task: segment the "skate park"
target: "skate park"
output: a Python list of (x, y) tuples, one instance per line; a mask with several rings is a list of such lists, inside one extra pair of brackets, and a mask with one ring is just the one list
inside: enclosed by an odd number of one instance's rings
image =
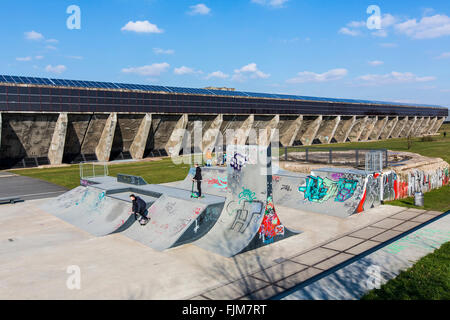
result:
[[(315, 170), (307, 174), (280, 169), (267, 154), (268, 147), (230, 146), (227, 152), (227, 167), (204, 167), (204, 198), (191, 199), (192, 169), (184, 180), (160, 185), (147, 184), (142, 178), (126, 176), (113, 177), (106, 175), (91, 177), (80, 175), (80, 186), (55, 198), (29, 201), (2, 206), (2, 235), (9, 240), (2, 242), (0, 255), (7, 261), (0, 271), (9, 293), (1, 298), (88, 299), (267, 299), (276, 297), (303, 283), (322, 276), (353, 261), (359, 261), (363, 255), (421, 227), (445, 217), (445, 213), (381, 205), (382, 197), (400, 197), (401, 172), (397, 175), (390, 171), (378, 175), (355, 169), (324, 168)], [(139, 225), (130, 213), (129, 193), (141, 195), (149, 205), (149, 215), (153, 219), (145, 226)], [(66, 290), (67, 266), (78, 265), (82, 271), (82, 290)], [(448, 184), (448, 173), (444, 171), (439, 185)], [(370, 200), (368, 196), (374, 189), (379, 198)], [(22, 220), (32, 221), (24, 226)], [(295, 196), (303, 201), (292, 200)]]

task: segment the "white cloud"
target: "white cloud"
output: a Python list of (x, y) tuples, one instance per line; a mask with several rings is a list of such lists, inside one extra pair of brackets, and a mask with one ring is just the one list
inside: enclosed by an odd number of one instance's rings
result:
[(45, 41), (48, 43), (56, 43), (60, 42), (56, 39), (49, 39)]
[(51, 45), (48, 45), (44, 48), (51, 50), (57, 50), (57, 48), (56, 47)]
[(415, 19), (411, 19), (399, 24), (395, 25), (395, 29), (400, 33), (404, 34), (414, 39), (429, 39), (441, 37), (450, 35), (450, 18), (446, 15), (438, 15), (423, 17), (419, 22)]
[(450, 52), (446, 52), (442, 53), (439, 57), (438, 55), (437, 59), (449, 59), (450, 57)]
[(165, 63), (155, 63), (151, 65), (147, 65), (139, 67), (122, 68), (122, 72), (125, 73), (131, 73), (146, 76), (158, 76), (167, 71), (167, 70), (170, 66), (169, 64), (164, 62)]
[(16, 60), (21, 62), (25, 62), (33, 60), (31, 59), (33, 58), (29, 56), (27, 57), (17, 57)]
[(354, 36), (358, 36), (361, 35), (361, 32), (357, 30), (350, 29), (346, 27), (341, 28), (338, 32), (338, 33), (346, 35)]
[(181, 66), (183, 67), (175, 68), (174, 70), (174, 74), (178, 75), (195, 74), (201, 74), (202, 72), (203, 71), (193, 69), (185, 66)]
[(58, 65), (54, 66), (50, 65), (47, 65), (45, 69), (47, 72), (51, 73), (60, 74), (67, 70), (66, 66), (62, 65)]
[(191, 9), (188, 13), (188, 14), (193, 15), (206, 15), (210, 13), (211, 9), (209, 8), (204, 4), (201, 3), (196, 5), (190, 6), (190, 10)]
[(234, 76), (233, 74), (232, 80), (243, 81), (245, 80), (247, 75), (251, 78), (257, 78), (264, 79), (270, 77), (270, 74), (267, 74), (258, 69), (256, 63), (251, 63), (239, 69), (235, 69), (234, 72)]
[(285, 82), (291, 83), (295, 83), (318, 82), (323, 82), (334, 81), (339, 80), (343, 78), (348, 74), (348, 70), (343, 68), (336, 68), (338, 69), (333, 69), (323, 73), (316, 73), (308, 71), (299, 72), (295, 78), (289, 79)]
[(358, 77), (357, 79), (364, 82), (365, 84), (374, 85), (396, 84), (409, 83), (416, 83), (427, 82), (436, 80), (436, 77), (430, 76), (420, 77), (410, 72), (405, 72), (403, 73), (394, 71), (386, 74), (369, 74)]
[(27, 40), (32, 40), (36, 41), (43, 40), (44, 38), (44, 36), (40, 33), (37, 32), (33, 30), (34, 31), (26, 32), (24, 33)]
[(256, 3), (257, 4), (271, 7), (276, 8), (281, 8), (285, 6), (283, 5), (289, 1), (287, 0), (251, 0), (252, 3)]
[(368, 63), (372, 66), (379, 66), (384, 64), (384, 63), (383, 61), (375, 60), (373, 61), (369, 61)]
[(215, 78), (224, 79), (229, 78), (229, 75), (224, 73), (221, 71), (216, 71), (211, 73), (205, 78), (208, 79)]
[(41, 60), (45, 57), (43, 56), (42, 56), (38, 55), (40, 56), (35, 56), (35, 59), (37, 60)]
[(135, 21), (137, 22), (130, 21), (123, 27), (120, 29), (123, 31), (127, 31), (139, 33), (161, 33), (165, 32), (163, 30), (158, 28), (157, 25), (151, 23), (147, 20), (143, 21)]
[(168, 49), (164, 50), (166, 49), (157, 48), (153, 48), (154, 53), (157, 54), (164, 54), (171, 55), (175, 53), (175, 51), (171, 49)]

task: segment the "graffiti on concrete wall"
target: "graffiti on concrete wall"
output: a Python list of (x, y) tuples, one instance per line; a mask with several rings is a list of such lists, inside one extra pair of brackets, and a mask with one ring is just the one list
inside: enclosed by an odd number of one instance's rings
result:
[(312, 202), (319, 202), (319, 203), (330, 200), (332, 198), (337, 202), (343, 202), (351, 198), (355, 191), (358, 184), (357, 180), (340, 177), (338, 181), (334, 181), (326, 177), (324, 178), (317, 176), (308, 176), (306, 179), (306, 185), (298, 188), (299, 191), (304, 193), (304, 198)]
[(241, 171), (242, 167), (248, 162), (248, 157), (236, 152), (237, 153), (234, 153), (230, 161), (230, 166), (236, 171)]
[(223, 177), (218, 177), (216, 178), (212, 178), (207, 180), (208, 185), (212, 185), (214, 188), (223, 189), (227, 189), (227, 177), (221, 178)]
[(258, 220), (262, 213), (263, 206), (262, 202), (258, 201), (243, 201), (242, 206), (233, 210), (235, 214), (235, 218), (230, 228), (230, 229), (240, 233), (244, 233), (252, 221)]
[(277, 215), (275, 209), (274, 204), (271, 197), (269, 197), (266, 204), (264, 212), (264, 217), (259, 230), (259, 235), (261, 240), (265, 244), (273, 243), (276, 236), (284, 236), (285, 230), (284, 226), (281, 224), (280, 220)]

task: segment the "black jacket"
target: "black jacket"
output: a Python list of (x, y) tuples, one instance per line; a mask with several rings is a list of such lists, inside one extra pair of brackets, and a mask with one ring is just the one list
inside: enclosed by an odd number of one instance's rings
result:
[(133, 204), (132, 210), (134, 213), (138, 213), (142, 214), (145, 212), (146, 208), (146, 203), (144, 200), (137, 196), (132, 202)]
[(202, 180), (201, 168), (200, 167), (196, 167), (196, 172), (194, 178), (194, 180), (198, 180), (196, 181)]

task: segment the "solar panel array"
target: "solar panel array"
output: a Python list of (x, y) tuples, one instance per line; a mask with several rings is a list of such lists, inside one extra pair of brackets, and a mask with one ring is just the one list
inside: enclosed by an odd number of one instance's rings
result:
[(411, 104), (395, 102), (374, 101), (366, 100), (328, 98), (280, 94), (257, 93), (249, 92), (192, 88), (172, 87), (153, 85), (148, 85), (130, 84), (106, 82), (90, 81), (74, 80), (30, 77), (16, 76), (0, 75), (0, 83), (27, 84), (44, 85), (62, 87), (99, 88), (97, 89), (120, 89), (159, 92), (193, 94), (220, 96), (247, 97), (259, 98), (286, 99), (306, 101), (329, 102), (347, 103), (370, 104), (395, 105), (414, 106), (421, 107), (425, 106), (430, 107), (440, 107), (435, 105)]

